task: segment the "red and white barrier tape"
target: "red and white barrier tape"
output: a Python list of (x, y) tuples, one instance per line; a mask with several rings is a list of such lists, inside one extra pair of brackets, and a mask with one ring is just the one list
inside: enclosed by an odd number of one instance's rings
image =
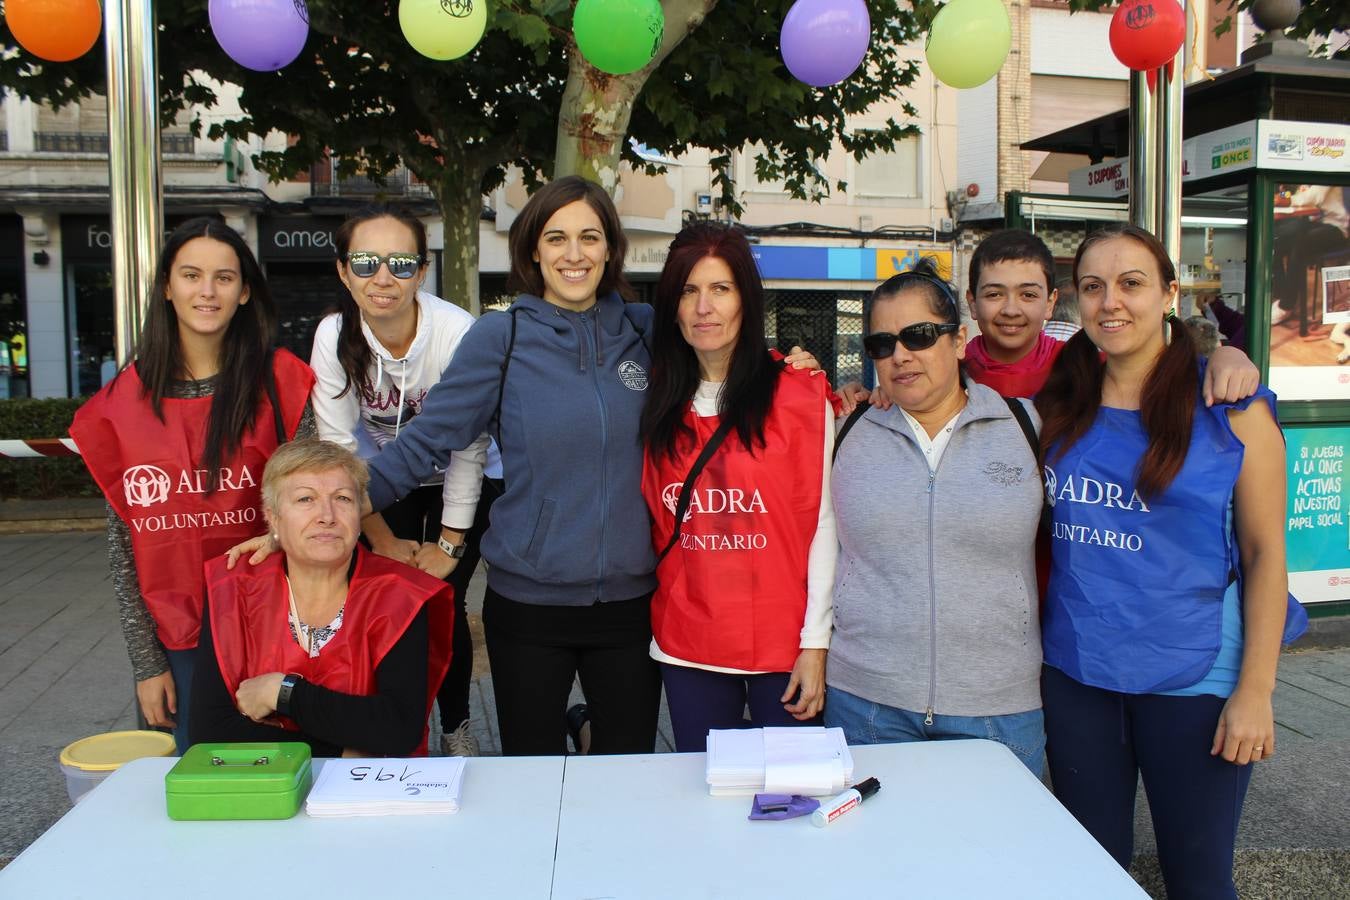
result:
[(16, 459), (76, 456), (81, 454), (72, 438), (58, 438), (19, 440), (0, 440), (0, 458)]

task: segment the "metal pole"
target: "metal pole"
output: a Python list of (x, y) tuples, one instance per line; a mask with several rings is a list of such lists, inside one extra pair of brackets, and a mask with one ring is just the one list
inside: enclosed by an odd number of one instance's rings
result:
[(1129, 100), (1130, 153), (1129, 158), (1129, 222), (1148, 231), (1155, 231), (1157, 222), (1157, 193), (1156, 186), (1158, 154), (1156, 104), (1156, 96), (1149, 86), (1146, 72), (1132, 71), (1130, 77)]
[(116, 352), (119, 365), (130, 361), (140, 331), (144, 304), (150, 290), (163, 231), (161, 167), (154, 0), (105, 0), (105, 34), (109, 144), (109, 162)]
[(1181, 247), (1182, 184), (1183, 165), (1182, 154), (1182, 124), (1185, 53), (1184, 48), (1174, 59), (1170, 78), (1165, 67), (1157, 70), (1157, 91), (1156, 96), (1158, 176), (1156, 186), (1156, 205), (1157, 227), (1154, 233), (1164, 245), (1174, 265), (1180, 267)]

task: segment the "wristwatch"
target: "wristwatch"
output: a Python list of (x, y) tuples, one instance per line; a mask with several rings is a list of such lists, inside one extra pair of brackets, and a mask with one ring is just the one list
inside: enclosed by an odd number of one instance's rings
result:
[(297, 683), (302, 680), (298, 674), (286, 674), (282, 679), (276, 703), (276, 711), (283, 715), (290, 715), (290, 704), (292, 693)]
[(438, 547), (451, 558), (460, 559), (464, 556), (467, 550), (467, 540), (458, 544), (452, 544), (443, 536), (438, 538)]

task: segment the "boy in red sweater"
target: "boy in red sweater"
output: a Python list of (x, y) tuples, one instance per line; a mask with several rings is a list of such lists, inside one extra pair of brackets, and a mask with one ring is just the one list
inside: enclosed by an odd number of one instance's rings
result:
[[(1007, 397), (1031, 397), (1042, 387), (1064, 343), (1043, 332), (1057, 300), (1054, 257), (1041, 239), (1028, 231), (1009, 229), (993, 233), (978, 245), (970, 261), (967, 303), (981, 333), (966, 343), (963, 366), (967, 376)], [(1212, 356), (1206, 371), (1203, 389), (1207, 406), (1215, 401), (1234, 402), (1255, 393), (1260, 373), (1244, 353), (1233, 347), (1220, 347)], [(838, 389), (842, 402), (841, 415), (846, 415), (869, 394), (855, 381)], [(884, 408), (890, 404), (879, 390), (872, 395), (872, 404)]]

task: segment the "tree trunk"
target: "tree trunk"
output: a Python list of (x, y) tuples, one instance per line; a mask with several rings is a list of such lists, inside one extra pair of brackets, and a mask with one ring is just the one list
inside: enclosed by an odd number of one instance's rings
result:
[(662, 0), (666, 22), (661, 47), (648, 65), (634, 73), (621, 76), (610, 75), (591, 67), (578, 50), (573, 38), (568, 39), (569, 73), (560, 108), (555, 157), (554, 178), (575, 174), (599, 184), (612, 194), (617, 185), (619, 160), (630, 122), (633, 104), (651, 73), (704, 19), (719, 0)]
[(443, 223), (443, 251), (441, 265), (444, 299), (461, 306), (476, 316), (481, 312), (478, 275), (479, 257), (479, 225), (482, 209), (482, 180), (485, 166), (467, 160), (450, 165), (449, 160), (432, 188), (440, 207)]

